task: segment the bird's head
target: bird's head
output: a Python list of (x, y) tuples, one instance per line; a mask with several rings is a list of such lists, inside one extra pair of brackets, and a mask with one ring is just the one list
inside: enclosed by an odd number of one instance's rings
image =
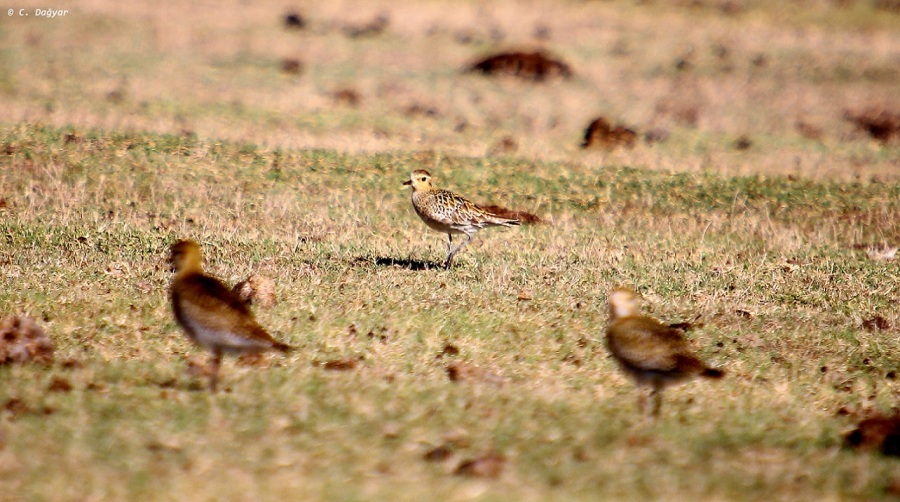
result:
[(202, 255), (200, 247), (194, 240), (181, 240), (172, 245), (170, 249), (170, 255), (168, 261), (171, 271), (177, 274), (182, 274), (187, 272), (202, 271)]
[(425, 170), (415, 170), (410, 174), (410, 179), (404, 182), (403, 185), (412, 187), (414, 191), (426, 191), (432, 189), (431, 176), (429, 172)]
[(639, 314), (639, 302), (640, 296), (633, 290), (626, 288), (616, 288), (610, 292), (608, 299), (610, 316), (610, 320), (615, 320), (620, 318)]

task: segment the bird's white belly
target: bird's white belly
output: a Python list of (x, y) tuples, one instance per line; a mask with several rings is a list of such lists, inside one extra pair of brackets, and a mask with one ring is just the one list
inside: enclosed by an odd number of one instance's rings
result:
[(256, 340), (243, 337), (226, 330), (212, 330), (194, 323), (190, 324), (196, 336), (194, 341), (205, 348), (212, 351), (221, 351), (229, 353), (241, 353), (263, 349), (265, 345)]

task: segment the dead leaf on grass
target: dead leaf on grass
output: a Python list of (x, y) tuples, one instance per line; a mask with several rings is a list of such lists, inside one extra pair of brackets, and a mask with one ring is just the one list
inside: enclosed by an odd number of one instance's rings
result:
[(314, 362), (314, 365), (321, 365), (325, 370), (334, 371), (347, 371), (355, 369), (363, 359), (362, 355), (355, 358), (347, 358), (330, 360), (323, 363)]
[(443, 348), (441, 352), (434, 358), (439, 359), (445, 357), (450, 357), (458, 355), (460, 351), (454, 344), (446, 343)]
[(875, 316), (871, 318), (866, 320), (862, 322), (862, 327), (868, 331), (879, 331), (888, 330), (891, 328), (891, 324), (888, 320), (881, 316)]
[(498, 386), (502, 386), (505, 382), (504, 378), (497, 374), (473, 364), (460, 361), (451, 364), (446, 367), (446, 371), (449, 379), (454, 382), (463, 381), (476, 381), (488, 383)]
[(343, 88), (337, 90), (332, 93), (332, 98), (336, 104), (341, 104), (353, 107), (359, 106), (361, 99), (359, 92), (352, 88)]
[(25, 316), (13, 315), (0, 320), (0, 364), (33, 362), (47, 364), (53, 362), (54, 352), (54, 346), (51, 340), (33, 318)]
[(900, 456), (900, 413), (892, 416), (875, 416), (862, 420), (854, 430), (844, 436), (847, 445), (863, 450), (877, 450), (885, 455)]
[(454, 475), (461, 476), (488, 478), (497, 478), (501, 473), (505, 464), (506, 460), (503, 456), (491, 453), (474, 459), (466, 460), (460, 463), (454, 472)]
[(9, 413), (14, 417), (27, 413), (31, 411), (30, 407), (22, 400), (18, 398), (9, 398), (4, 405), (3, 410)]
[(430, 462), (441, 462), (451, 457), (453, 453), (450, 447), (446, 445), (441, 445), (428, 450), (423, 456), (424, 460)]
[(69, 392), (73, 390), (73, 387), (69, 380), (61, 377), (54, 377), (48, 385), (47, 390), (49, 392)]

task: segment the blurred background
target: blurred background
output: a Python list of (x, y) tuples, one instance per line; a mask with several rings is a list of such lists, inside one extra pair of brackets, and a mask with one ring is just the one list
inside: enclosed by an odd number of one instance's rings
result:
[[(502, 156), (596, 164), (612, 163), (672, 171), (710, 170), (730, 174), (770, 174), (874, 180), (896, 177), (900, 169), (900, 0), (743, 1), (739, 0), (624, 1), (466, 1), (204, 2), (83, 0), (76, 2), (21, 2), (27, 17), (2, 11), (0, 26), (0, 122), (27, 121), (62, 127), (142, 130), (257, 143), (278, 147), (335, 149), (343, 152), (432, 151), (465, 156)], [(508, 52), (541, 56), (567, 70), (544, 73), (526, 61), (506, 60), (491, 73), (465, 71), (486, 57)], [(606, 126), (589, 148), (582, 148), (586, 127), (601, 116)], [(37, 8), (69, 11), (53, 18), (36, 16)]]

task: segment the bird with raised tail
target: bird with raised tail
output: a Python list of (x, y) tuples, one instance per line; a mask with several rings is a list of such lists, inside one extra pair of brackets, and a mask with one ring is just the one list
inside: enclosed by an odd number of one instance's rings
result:
[(714, 379), (722, 378), (725, 371), (709, 367), (693, 353), (682, 330), (668, 326), (650, 317), (640, 315), (638, 303), (639, 296), (632, 290), (620, 288), (612, 291), (609, 296), (609, 323), (606, 334), (607, 348), (622, 369), (639, 386), (638, 408), (644, 413), (646, 406), (645, 386), (650, 388), (650, 402), (649, 415), (655, 417), (659, 415), (663, 391), (667, 386), (699, 376)]
[[(478, 231), (484, 228), (496, 226), (509, 227), (519, 225), (521, 220), (501, 217), (489, 211), (461, 196), (449, 191), (435, 188), (432, 184), (430, 172), (423, 170), (415, 170), (403, 184), (412, 187), (412, 204), (417, 214), (427, 226), (437, 231), (448, 235), (448, 254), (444, 266), (449, 268), (455, 255), (470, 242)], [(453, 234), (464, 234), (467, 239), (453, 247)]]
[(202, 254), (199, 244), (190, 240), (183, 240), (171, 245), (169, 263), (176, 276), (170, 286), (170, 299), (174, 315), (178, 323), (191, 340), (211, 352), (210, 369), (210, 390), (215, 392), (218, 381), (218, 374), (223, 355), (257, 353), (272, 350), (287, 352), (292, 348), (273, 339), (267, 331), (259, 325), (247, 304), (218, 279), (204, 273), (202, 269)]

